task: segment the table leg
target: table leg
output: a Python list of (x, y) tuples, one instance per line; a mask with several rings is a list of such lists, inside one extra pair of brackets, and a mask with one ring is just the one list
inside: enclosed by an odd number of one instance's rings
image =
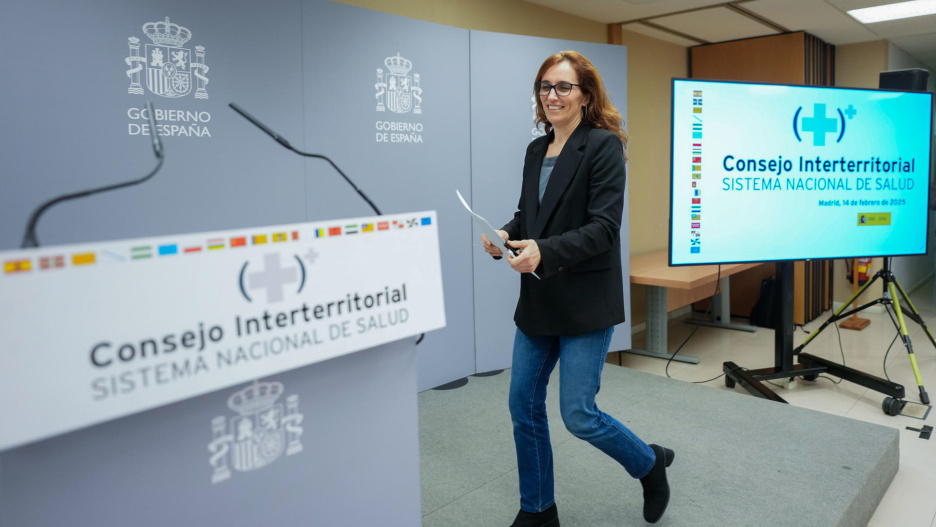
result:
[(736, 324), (730, 323), (730, 292), (729, 277), (721, 277), (721, 285), (720, 292), (714, 296), (712, 307), (713, 315), (713, 320), (708, 320), (693, 318), (685, 320), (686, 323), (704, 326), (718, 327), (728, 329), (750, 332), (755, 332), (757, 327), (750, 325)]
[[(646, 286), (647, 294), (646, 339), (646, 349), (636, 349), (624, 350), (627, 353), (669, 360), (673, 355), (668, 353), (667, 334), (667, 291), (665, 287), (655, 286)], [(693, 356), (678, 354), (672, 360), (696, 364), (699, 363), (699, 359)]]

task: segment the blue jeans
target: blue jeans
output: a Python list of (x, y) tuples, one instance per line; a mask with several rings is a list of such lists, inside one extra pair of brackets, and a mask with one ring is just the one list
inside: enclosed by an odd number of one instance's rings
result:
[(600, 379), (614, 327), (610, 328), (572, 337), (530, 337), (517, 329), (513, 351), (509, 406), (512, 418), (517, 455), (522, 509), (529, 512), (541, 512), (554, 504), (553, 460), (548, 427), (545, 400), (549, 377), (557, 362), (560, 362), (560, 410), (566, 428), (575, 436), (587, 441), (622, 465), (632, 478), (645, 477), (654, 465), (656, 457), (651, 448), (616, 419), (600, 411), (594, 400), (600, 388)]

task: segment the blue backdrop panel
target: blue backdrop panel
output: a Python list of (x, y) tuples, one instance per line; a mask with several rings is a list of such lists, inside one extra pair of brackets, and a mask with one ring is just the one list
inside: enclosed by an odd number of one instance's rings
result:
[[(0, 248), (18, 247), (29, 212), (46, 199), (65, 193), (142, 177), (156, 164), (148, 136), (140, 135), (146, 122), (138, 113), (146, 101), (153, 101), (173, 135), (164, 137), (166, 161), (162, 171), (144, 185), (57, 205), (44, 215), (37, 230), (42, 245), (222, 229), (303, 221), (305, 209), (301, 160), (281, 153), (278, 146), (261, 140), (247, 123), (225, 106), (233, 99), (278, 122), (282, 133), (298, 135), (302, 130), (301, 23), (298, 0), (274, 0), (260, 5), (253, 2), (167, 0), (158, 4), (97, 0), (93, 8), (59, 0), (9, 1), (4, 6), (0, 44), (9, 52), (6, 67), (11, 74), (0, 77), (5, 102), (0, 109), (0, 157), (3, 161), (3, 190), (0, 194)], [(148, 23), (163, 23), (168, 15), (170, 22), (186, 28), (185, 37), (169, 42), (154, 42), (142, 27)]]
[[(420, 391), (475, 373), (472, 295), (472, 257), (469, 245), (470, 221), (456, 198), (455, 189), (470, 190), (468, 31), (330, 2), (308, 0), (304, 5), (307, 32), (304, 47), (306, 133), (305, 145), (308, 150), (330, 156), (385, 213), (431, 209), (438, 210), (447, 328), (430, 333), (418, 347)], [(370, 208), (325, 161), (313, 160), (306, 164), (308, 179), (307, 199), (309, 220), (366, 215)]]
[[(600, 71), (613, 103), (626, 120), (627, 55), (625, 47), (617, 46), (471, 31), (471, 148), (473, 208), (498, 229), (514, 216), (520, 195), (524, 155), (528, 143), (543, 132), (535, 129), (533, 84), (540, 65), (549, 55), (564, 50), (576, 50), (590, 59)], [(509, 367), (515, 327), (513, 316), (519, 291), (519, 278), (506, 262), (493, 260), (481, 250), (479, 235), (476, 231), (472, 236), (474, 271), (477, 371), (482, 372)], [(611, 345), (611, 351), (631, 348), (629, 287), (625, 286), (626, 322), (617, 327)], [(625, 284), (629, 275), (629, 225), (625, 194), (625, 207), (621, 231), (621, 239)]]

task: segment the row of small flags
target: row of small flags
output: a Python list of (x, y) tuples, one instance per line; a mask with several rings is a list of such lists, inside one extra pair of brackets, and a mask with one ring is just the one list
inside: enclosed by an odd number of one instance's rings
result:
[(701, 191), (700, 186), (702, 175), (702, 121), (701, 117), (702, 109), (702, 90), (693, 90), (692, 113), (693, 118), (692, 129), (693, 148), (692, 148), (691, 213), (690, 253), (701, 253)]
[(373, 223), (351, 224), (343, 226), (336, 226), (315, 230), (315, 238), (322, 238), (332, 236), (348, 235), (367, 232), (381, 231), (431, 225), (431, 217), (424, 217), (422, 218), (413, 218), (403, 221), (396, 220)]
[[(290, 233), (285, 232), (275, 233), (269, 236), (265, 234), (250, 236), (230, 237), (229, 242), (222, 238), (209, 239), (206, 244), (208, 251), (222, 249), (229, 245), (231, 248), (247, 246), (249, 240), (254, 245), (261, 245), (271, 242), (285, 242), (290, 238), (295, 241), (299, 239), (298, 230)], [(204, 247), (200, 245), (190, 246), (181, 246), (177, 244), (166, 244), (154, 246), (148, 245), (130, 247), (129, 256), (131, 260), (149, 259), (155, 256), (168, 256), (182, 253), (189, 254), (202, 252)], [(4, 261), (4, 273), (8, 274), (31, 271), (33, 267), (33, 261), (29, 259), (20, 259)], [(39, 270), (62, 268), (66, 266), (66, 255), (46, 256), (38, 258)], [(94, 252), (84, 252), (71, 254), (71, 266), (78, 266), (94, 264), (98, 262), (98, 254)], [(102, 251), (102, 254), (120, 260), (126, 259), (122, 256), (110, 251)]]
[[(138, 260), (182, 254), (190, 254), (221, 250), (227, 247), (234, 248), (299, 240), (299, 231), (258, 234), (259, 235), (208, 239), (204, 245), (187, 246), (176, 244), (131, 246), (129, 254), (130, 260)], [(371, 232), (431, 225), (431, 217), (418, 218), (336, 226), (315, 230), (315, 238), (356, 234), (360, 232)], [(34, 259), (5, 260), (3, 265), (4, 274), (12, 274), (32, 271), (34, 267)], [(66, 255), (40, 256), (37, 261), (39, 270), (65, 268), (67, 259)], [(95, 264), (98, 260), (98, 254), (94, 252), (71, 253), (71, 266), (79, 266)], [(124, 256), (108, 251), (101, 251), (102, 255), (109, 256), (119, 260), (124, 260)]]

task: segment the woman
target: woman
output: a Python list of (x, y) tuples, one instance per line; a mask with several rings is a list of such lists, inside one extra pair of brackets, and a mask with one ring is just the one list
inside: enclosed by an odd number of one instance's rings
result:
[[(664, 468), (672, 463), (674, 451), (655, 445), (647, 445), (618, 421), (599, 410), (594, 402), (614, 326), (624, 321), (623, 283), (619, 234), (625, 186), (624, 133), (620, 116), (609, 100), (597, 69), (582, 54), (567, 51), (550, 56), (540, 67), (534, 86), (537, 99), (537, 119), (548, 134), (535, 140), (527, 148), (518, 213), (497, 233), (520, 254), (507, 254), (512, 268), (521, 273), (521, 291), (515, 314), (517, 329), (513, 352), (509, 407), (513, 422), (520, 483), (521, 507), (513, 527), (559, 526), (553, 490), (553, 466), (545, 404), (546, 388), (552, 368), (559, 362), (561, 415), (568, 430), (608, 454), (644, 485), (644, 518), (653, 524), (661, 518), (670, 496)], [(482, 235), (485, 251), (498, 259), (503, 251)]]

